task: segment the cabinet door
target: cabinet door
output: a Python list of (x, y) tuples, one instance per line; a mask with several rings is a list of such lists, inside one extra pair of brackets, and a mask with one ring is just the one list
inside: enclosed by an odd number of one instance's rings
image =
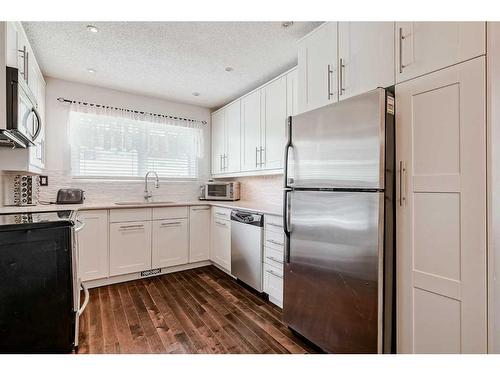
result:
[(395, 31), (396, 47), (396, 81), (401, 82), (467, 60), (485, 53), (485, 22), (397, 22)]
[(79, 257), (78, 271), (82, 281), (92, 280), (107, 277), (109, 273), (108, 230), (108, 214), (107, 210), (94, 210), (90, 211), (81, 211), (78, 215), (85, 224), (85, 228), (78, 232), (77, 237)]
[(282, 168), (283, 166), (287, 112), (287, 82), (286, 75), (266, 85), (262, 90), (262, 110), (263, 114), (262, 139), (262, 146), (261, 150), (262, 158), (262, 168), (269, 169), (275, 169)]
[(159, 220), (153, 222), (152, 237), (152, 268), (157, 268), (174, 266), (188, 263), (189, 245), (188, 223), (186, 219), (169, 219), (167, 220)]
[(208, 260), (210, 256), (210, 206), (196, 206), (190, 208), (189, 235), (190, 240), (189, 243), (189, 263)]
[(339, 22), (338, 31), (339, 55), (339, 96), (340, 100), (372, 90), (378, 87), (386, 87), (394, 85), (395, 78), (394, 73), (394, 22)]
[(15, 22), (5, 22), (6, 31), (7, 35), (6, 40), (6, 65), (11, 67), (18, 68), (18, 31)]
[(260, 137), (261, 131), (261, 105), (260, 90), (258, 90), (247, 96), (241, 100), (242, 122), (242, 171), (248, 171), (260, 169), (261, 161), (261, 141)]
[(212, 223), (211, 227), (212, 237), (212, 260), (216, 263), (230, 272), (231, 270), (231, 236), (230, 221), (224, 220), (219, 219), (212, 215)]
[(151, 221), (144, 221), (142, 222), (110, 223), (109, 227), (110, 229), (109, 235), (110, 247), (110, 276), (132, 273), (151, 269)]
[(226, 143), (226, 153), (223, 165), (224, 167), (224, 173), (232, 172), (239, 172), (241, 169), (240, 160), (241, 162), (241, 117), (240, 102), (239, 100), (225, 108), (226, 116), (225, 115)]
[(398, 353), (485, 353), (487, 349), (486, 222), (486, 191), (485, 58), (481, 57), (407, 82), (396, 86), (397, 156), (399, 167), (397, 222), (398, 266)]
[(287, 117), (292, 116), (298, 114), (298, 73), (297, 69), (291, 71), (286, 75), (287, 85)]
[(225, 153), (225, 110), (221, 110), (216, 113), (212, 115), (212, 173), (217, 174), (222, 173), (223, 169), (223, 157)]
[(337, 79), (338, 81), (337, 60), (337, 22), (327, 22), (319, 27), (300, 41), (298, 47), (298, 74), (299, 80), (298, 84), (299, 88), (299, 112), (307, 111), (334, 102), (338, 100)]

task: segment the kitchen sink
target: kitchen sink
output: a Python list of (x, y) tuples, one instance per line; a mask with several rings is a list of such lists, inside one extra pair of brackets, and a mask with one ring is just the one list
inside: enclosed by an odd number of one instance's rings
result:
[(167, 204), (176, 203), (172, 201), (146, 201), (142, 200), (144, 201), (130, 201), (116, 202), (113, 204), (120, 205), (152, 205)]

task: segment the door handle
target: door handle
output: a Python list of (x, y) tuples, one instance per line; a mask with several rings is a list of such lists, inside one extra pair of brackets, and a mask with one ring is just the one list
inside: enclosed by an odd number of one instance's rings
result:
[(344, 80), (344, 71), (345, 67), (344, 60), (343, 58), (340, 58), (339, 65), (339, 87), (340, 85), (339, 95), (343, 95), (343, 94), (345, 90), (343, 82)]
[(284, 243), (279, 242), (272, 239), (267, 239), (267, 242), (277, 245), (282, 246), (284, 246)]
[(266, 258), (278, 263), (283, 264), (283, 260), (281, 260), (277, 258), (271, 256), (267, 256)]
[(256, 152), (255, 155), (255, 161), (256, 159), (255, 167), (257, 168), (259, 166), (259, 162), (258, 159), (259, 161), (258, 157), (259, 149), (256, 145), (255, 152)]
[(262, 155), (265, 150), (265, 148), (264, 147), (260, 147), (260, 163), (259, 163), (261, 167), (266, 163), (262, 161), (263, 157)]
[(271, 270), (266, 270), (266, 272), (272, 275), (281, 279), (284, 277), (276, 273)]
[(272, 223), (266, 223), (266, 225), (272, 226), (280, 228), (283, 228), (283, 226), (278, 224)]
[(328, 80), (327, 85), (328, 95), (327, 99), (330, 100), (333, 95), (333, 94), (331, 91), (331, 77), (333, 73), (333, 71), (330, 64), (328, 64), (327, 67), (327, 78)]
[(161, 223), (161, 227), (176, 226), (180, 226), (181, 224), (181, 222), (179, 221), (175, 222), (171, 222), (165, 223)]
[(403, 73), (403, 69), (406, 67), (403, 63), (403, 41), (405, 38), (405, 36), (403, 34), (403, 29), (401, 26), (399, 29), (399, 73), (401, 74)]
[(293, 148), (292, 141), (292, 116), (289, 116), (288, 119), (287, 123), (288, 131), (288, 137), (287, 142), (285, 146), (284, 159), (284, 186), (285, 188), (289, 188), (288, 181), (288, 162), (289, 152), (290, 148)]
[(203, 211), (208, 210), (211, 208), (209, 207), (205, 207), (203, 208), (192, 208), (193, 211)]
[(285, 188), (284, 191), (283, 217), (283, 227), (285, 235), (284, 252), (285, 250), (285, 262), (290, 264), (290, 235), (291, 233), (289, 229), (289, 224), (290, 220), (289, 216), (290, 212), (289, 205), (289, 193), (293, 190), (290, 188)]
[(84, 292), (84, 301), (81, 307), (78, 309), (77, 314), (79, 316), (81, 316), (83, 313), (88, 304), (89, 300), (89, 293), (88, 289), (84, 283), (81, 283), (82, 288)]
[(399, 164), (399, 203), (400, 207), (404, 206), (406, 202), (406, 166), (404, 161), (400, 161)]
[(218, 222), (220, 221), (215, 221), (217, 225), (218, 224), (221, 225), (225, 227), (227, 226), (226, 223)]

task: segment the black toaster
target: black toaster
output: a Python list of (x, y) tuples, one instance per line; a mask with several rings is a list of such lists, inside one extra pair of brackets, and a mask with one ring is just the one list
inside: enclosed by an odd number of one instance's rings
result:
[(69, 189), (59, 189), (57, 193), (56, 205), (57, 204), (81, 204), (83, 203), (85, 198), (84, 195), (84, 191), (81, 189), (67, 188)]

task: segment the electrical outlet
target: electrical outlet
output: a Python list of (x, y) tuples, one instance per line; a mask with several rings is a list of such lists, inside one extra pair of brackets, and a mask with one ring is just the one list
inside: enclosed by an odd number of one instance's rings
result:
[(40, 175), (39, 178), (40, 186), (48, 186), (48, 176), (42, 175)]

